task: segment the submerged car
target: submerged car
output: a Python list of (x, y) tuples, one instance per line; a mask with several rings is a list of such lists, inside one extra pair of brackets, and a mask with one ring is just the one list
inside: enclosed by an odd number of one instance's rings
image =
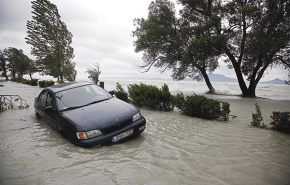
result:
[(146, 121), (137, 108), (132, 105), (125, 102), (114, 97), (112, 92), (109, 93), (100, 87), (89, 82), (70, 82), (45, 88), (35, 99), (34, 105), (36, 115), (39, 118), (58, 132), (68, 138), (72, 144), (84, 147), (89, 147), (111, 143), (115, 143), (120, 141), (137, 135), (143, 132), (146, 126)]

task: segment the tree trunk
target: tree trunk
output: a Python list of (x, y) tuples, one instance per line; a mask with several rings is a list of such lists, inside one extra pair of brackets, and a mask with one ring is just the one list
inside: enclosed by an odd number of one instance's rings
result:
[(214, 94), (215, 92), (215, 90), (210, 81), (205, 69), (201, 68), (202, 69), (199, 69), (202, 74), (209, 89), (209, 92), (207, 93)]
[(32, 75), (30, 71), (29, 74), (31, 81), (32, 79)]
[(60, 80), (63, 81), (64, 81), (63, 72), (61, 72), (60, 75)]
[(247, 86), (243, 78), (243, 76), (241, 70), (240, 62), (237, 62), (235, 58), (226, 47), (225, 50), (225, 51), (227, 55), (231, 61), (232, 64), (235, 71), (236, 75), (240, 88), (242, 92), (242, 96), (247, 97), (256, 97), (255, 93), (255, 89), (257, 84), (251, 82), (249, 88)]
[(6, 72), (6, 67), (4, 65), (3, 69), (3, 73), (6, 80), (7, 81), (8, 81), (7, 70)]
[(239, 84), (240, 88), (242, 92), (242, 96), (247, 97), (256, 97), (255, 93), (256, 85), (257, 87), (257, 82), (255, 80), (251, 81), (250, 82), (249, 87), (247, 87), (242, 75), (240, 68), (241, 67), (237, 67), (240, 69), (238, 69), (234, 67), (236, 74)]
[(16, 73), (14, 69), (12, 69), (12, 77), (15, 78), (16, 77)]

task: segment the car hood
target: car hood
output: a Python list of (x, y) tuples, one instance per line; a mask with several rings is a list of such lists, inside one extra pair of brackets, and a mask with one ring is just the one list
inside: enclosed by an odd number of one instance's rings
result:
[(119, 122), (119, 123), (132, 118), (138, 111), (135, 107), (123, 101), (116, 98), (111, 98), (111, 99), (83, 107), (71, 110), (62, 111), (64, 118), (71, 122), (78, 127), (80, 127), (85, 131), (97, 129), (102, 129), (113, 125)]

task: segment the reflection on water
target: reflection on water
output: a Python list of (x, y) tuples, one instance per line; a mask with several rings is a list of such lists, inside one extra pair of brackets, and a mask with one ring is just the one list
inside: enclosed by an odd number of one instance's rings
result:
[(170, 112), (163, 112), (140, 109), (147, 121), (147, 129), (139, 136), (131, 140), (110, 146), (86, 149), (72, 145), (68, 140), (62, 137), (47, 126), (37, 121), (34, 115), (33, 100), (41, 90), (41, 88), (8, 82), (0, 90), (0, 94), (19, 94), (30, 104), (30, 108), (26, 110), (5, 112), (0, 114), (0, 164), (0, 184), (115, 184), (270, 184), (290, 184), (290, 136), (270, 130), (251, 127), (251, 115), (255, 111), (254, 104), (259, 102), (265, 122), (269, 124), (272, 111), (290, 111), (289, 101), (278, 101), (263, 99), (231, 98), (220, 96), (212, 96), (230, 102), (232, 114), (238, 116), (226, 122), (205, 120), (181, 115), (178, 111)]

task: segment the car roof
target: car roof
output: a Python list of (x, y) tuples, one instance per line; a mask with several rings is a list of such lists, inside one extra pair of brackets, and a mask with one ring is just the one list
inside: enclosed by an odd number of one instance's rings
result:
[(45, 88), (48, 89), (55, 93), (58, 92), (69, 89), (78, 87), (87, 85), (91, 85), (93, 83), (85, 81), (80, 81), (82, 82), (70, 82), (59, 84)]

